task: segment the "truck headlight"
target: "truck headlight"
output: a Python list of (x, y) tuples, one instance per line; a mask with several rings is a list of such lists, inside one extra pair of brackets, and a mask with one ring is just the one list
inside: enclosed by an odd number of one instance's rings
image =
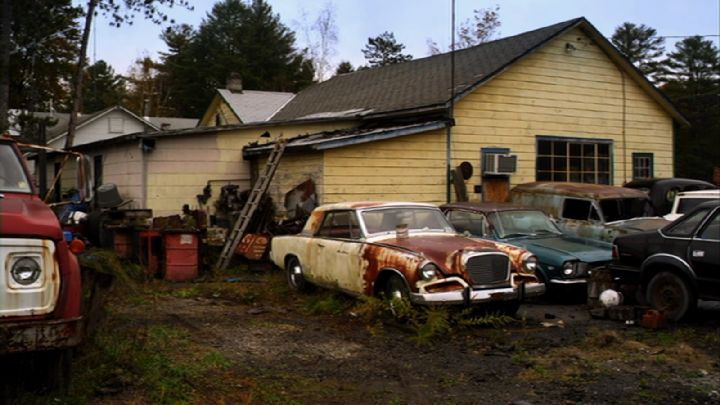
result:
[(10, 272), (13, 279), (18, 285), (27, 286), (33, 284), (39, 279), (42, 271), (40, 264), (35, 258), (25, 256), (20, 258), (13, 264)]
[(562, 272), (564, 276), (571, 276), (575, 275), (576, 271), (576, 263), (571, 261), (566, 261), (565, 263), (564, 261), (562, 268)]
[(438, 277), (440, 272), (438, 267), (435, 264), (431, 263), (425, 263), (421, 268), (420, 273), (421, 279), (426, 280), (431, 280)]
[(522, 263), (521, 272), (529, 274), (535, 274), (538, 266), (538, 260), (536, 256), (531, 254), (527, 254), (523, 256)]

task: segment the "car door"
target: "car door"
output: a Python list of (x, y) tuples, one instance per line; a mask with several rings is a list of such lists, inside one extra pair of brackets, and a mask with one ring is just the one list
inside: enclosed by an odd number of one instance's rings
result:
[(716, 208), (708, 217), (708, 219), (699, 229), (689, 246), (688, 251), (688, 258), (697, 276), (700, 297), (720, 299), (720, 208)]
[(313, 269), (313, 281), (319, 284), (357, 294), (362, 293), (363, 270), (360, 255), (362, 244), (361, 233), (357, 219), (356, 212), (351, 210), (335, 211), (327, 213), (316, 236), (316, 250), (314, 256), (311, 260)]

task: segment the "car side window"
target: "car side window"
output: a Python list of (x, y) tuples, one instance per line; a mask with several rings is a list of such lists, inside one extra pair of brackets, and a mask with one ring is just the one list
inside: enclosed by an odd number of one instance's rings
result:
[(334, 238), (355, 239), (360, 238), (361, 235), (356, 216), (353, 211), (335, 211), (327, 213), (317, 234), (319, 236)]
[[(599, 216), (592, 206), (591, 201), (570, 198), (566, 198), (564, 201), (561, 217), (566, 219), (583, 220), (587, 220), (590, 218), (595, 220), (599, 220)], [(592, 216), (596, 218), (591, 218), (591, 208), (594, 213)]]
[(487, 235), (487, 224), (485, 215), (479, 213), (457, 210), (452, 210), (448, 212), (448, 219), (455, 228), (458, 233), (462, 233), (467, 232), (474, 236), (482, 237)]
[(707, 223), (700, 233), (698, 237), (701, 239), (710, 240), (720, 240), (720, 211), (717, 211), (714, 215), (712, 219)]
[(709, 211), (709, 209), (701, 209), (685, 216), (675, 222), (670, 224), (663, 231), (667, 236), (684, 237), (690, 237)]

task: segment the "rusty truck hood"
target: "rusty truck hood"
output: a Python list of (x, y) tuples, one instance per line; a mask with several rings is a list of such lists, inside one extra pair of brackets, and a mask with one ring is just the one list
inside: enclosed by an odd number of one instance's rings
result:
[(21, 237), (62, 240), (62, 233), (58, 219), (45, 203), (41, 201), (38, 197), (20, 196), (4, 193), (4, 197), (0, 198), (0, 235), (3, 237)]

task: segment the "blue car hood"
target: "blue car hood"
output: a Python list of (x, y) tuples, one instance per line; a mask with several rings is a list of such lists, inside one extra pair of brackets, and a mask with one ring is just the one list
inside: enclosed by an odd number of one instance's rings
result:
[(552, 262), (560, 263), (566, 260), (578, 260), (589, 263), (602, 262), (610, 261), (612, 258), (612, 245), (609, 243), (581, 238), (577, 238), (566, 236), (550, 236), (546, 237), (535, 237), (512, 239), (506, 242), (524, 247), (529, 250), (538, 257), (540, 261), (545, 263)]

